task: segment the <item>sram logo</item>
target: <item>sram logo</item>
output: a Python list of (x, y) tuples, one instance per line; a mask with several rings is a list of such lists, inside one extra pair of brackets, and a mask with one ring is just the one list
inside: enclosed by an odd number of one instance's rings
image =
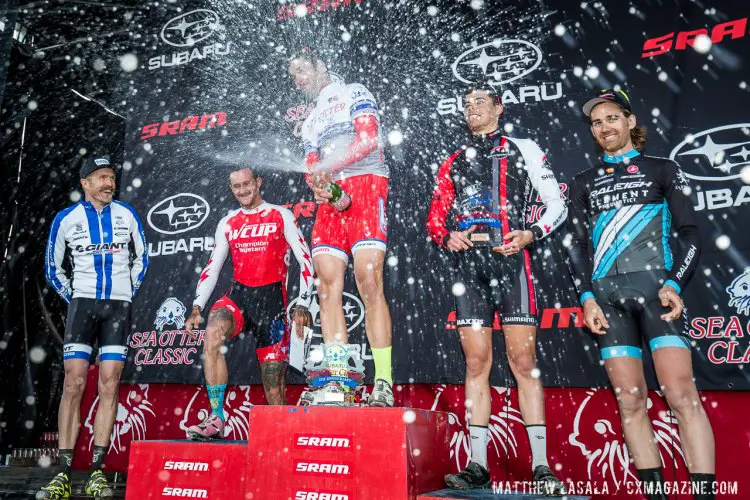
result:
[(167, 461), (164, 465), (164, 470), (176, 470), (199, 471), (209, 471), (209, 464), (204, 462), (194, 462), (172, 461)]
[[(696, 38), (700, 35), (709, 35), (707, 28), (700, 28), (695, 30), (680, 32), (676, 33), (672, 32), (662, 36), (646, 40), (643, 47), (642, 58), (652, 57), (667, 53), (673, 50), (685, 50), (688, 46), (692, 47)], [(741, 38), (747, 35), (747, 24), (748, 18), (744, 18), (719, 24), (713, 27), (710, 34), (711, 42), (714, 44), (722, 42), (726, 39), (732, 39)]]
[(349, 494), (318, 491), (296, 491), (294, 499), (297, 500), (349, 500)]
[(327, 475), (350, 475), (350, 466), (347, 464), (327, 463), (308, 462), (300, 461), (295, 463), (295, 471), (299, 473), (307, 473)]
[(142, 128), (141, 139), (146, 140), (158, 136), (176, 135), (190, 131), (203, 130), (225, 125), (227, 120), (227, 116), (225, 112), (216, 112), (208, 114), (190, 116), (180, 120), (148, 124)]
[(207, 490), (201, 489), (188, 488), (172, 487), (164, 487), (162, 491), (162, 496), (172, 497), (187, 498), (208, 498)]
[(297, 435), (296, 440), (296, 445), (300, 447), (334, 448), (351, 448), (351, 443), (350, 439), (345, 437), (321, 436)]
[(278, 231), (278, 225), (275, 223), (264, 223), (260, 224), (245, 224), (239, 229), (229, 231), (228, 240), (232, 241), (238, 238), (259, 237), (265, 237)]

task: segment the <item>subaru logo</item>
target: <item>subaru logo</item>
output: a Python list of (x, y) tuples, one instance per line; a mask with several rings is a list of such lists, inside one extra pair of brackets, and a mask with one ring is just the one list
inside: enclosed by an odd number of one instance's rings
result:
[(172, 235), (189, 231), (197, 228), (203, 224), (208, 217), (210, 210), (208, 202), (200, 196), (190, 193), (181, 193), (167, 198), (150, 209), (147, 215), (147, 219), (149, 226), (159, 233)]
[[(347, 331), (352, 331), (364, 321), (365, 317), (365, 310), (364, 305), (357, 296), (347, 292), (343, 292), (342, 300), (346, 324), (347, 326)], [(319, 314), (320, 310), (318, 299), (318, 291), (313, 291), (309, 311), (313, 319), (313, 336), (322, 339), (320, 318)], [(287, 314), (290, 318), (292, 310), (298, 301), (297, 297), (287, 305)]]
[(460, 81), (467, 84), (482, 83), (487, 83), (494, 86), (509, 83), (524, 77), (532, 72), (542, 63), (542, 53), (538, 46), (524, 40), (516, 39), (508, 40), (496, 40), (473, 48), (462, 53), (452, 64), (452, 70), (455, 77)]
[(713, 181), (729, 180), (739, 178), (741, 174), (742, 167), (750, 165), (750, 123), (742, 123), (717, 127), (695, 134), (691, 134), (673, 149), (669, 158), (679, 163), (687, 177), (698, 180)]
[(168, 44), (177, 47), (190, 47), (204, 40), (212, 35), (219, 27), (219, 18), (215, 11), (205, 9), (196, 9), (173, 18), (168, 21), (162, 29), (160, 35), (163, 41)]

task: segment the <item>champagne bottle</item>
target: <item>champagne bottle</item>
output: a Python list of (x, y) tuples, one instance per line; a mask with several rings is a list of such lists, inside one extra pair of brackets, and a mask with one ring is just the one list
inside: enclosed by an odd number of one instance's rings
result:
[(348, 209), (351, 204), (351, 199), (347, 193), (337, 184), (333, 182), (330, 182), (327, 188), (327, 190), (332, 196), (329, 201), (337, 210), (342, 212)]

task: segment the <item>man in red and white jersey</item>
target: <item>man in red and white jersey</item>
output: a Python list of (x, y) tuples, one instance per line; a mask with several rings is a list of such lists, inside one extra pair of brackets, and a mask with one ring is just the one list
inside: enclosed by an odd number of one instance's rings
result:
[(209, 314), (204, 341), (203, 364), (207, 390), (212, 412), (202, 423), (188, 429), (189, 438), (199, 440), (222, 439), (224, 426), (223, 401), (228, 378), (227, 365), (222, 349), (225, 339), (231, 339), (244, 332), (253, 334), (256, 341), (256, 353), (261, 366), (262, 380), (268, 404), (286, 405), (285, 378), (288, 356), (289, 334), (286, 318), (286, 284), (290, 249), (300, 265), (300, 295), (292, 316), (298, 330), (313, 323), (308, 308), (314, 279), (310, 251), (293, 215), (288, 209), (264, 202), (259, 191), (263, 180), (248, 167), (242, 167), (231, 172), (229, 177), (231, 190), (240, 205), (219, 222), (215, 235), (215, 248), (199, 279), (192, 313), (185, 326), (189, 333), (201, 322), (201, 314), (216, 285), (221, 270), (226, 259), (230, 254), (233, 270), (233, 283), (229, 291), (214, 304)]
[[(288, 70), (298, 89), (316, 100), (315, 107), (302, 125), (302, 135), (306, 163), (310, 172), (307, 178), (319, 204), (312, 234), (312, 251), (319, 291), (321, 327), (325, 345), (349, 343), (342, 301), (344, 279), (350, 252), (353, 257), (357, 287), (366, 309), (366, 330), (375, 365), (375, 382), (369, 401), (370, 406), (393, 406), (391, 355), (391, 318), (383, 290), (383, 268), (387, 239), (387, 221), (386, 212), (389, 172), (383, 158), (383, 145), (380, 138), (378, 109), (373, 95), (361, 84), (346, 84), (331, 80), (325, 64), (312, 50), (307, 49), (290, 59)], [(350, 205), (332, 204), (332, 196), (327, 188), (332, 181), (338, 184), (351, 199)], [(328, 383), (327, 390), (338, 391), (337, 383)]]

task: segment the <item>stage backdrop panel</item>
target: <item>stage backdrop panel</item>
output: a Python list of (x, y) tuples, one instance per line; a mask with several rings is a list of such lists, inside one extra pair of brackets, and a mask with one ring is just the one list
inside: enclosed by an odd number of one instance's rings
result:
[[(749, 356), (750, 274), (746, 257), (750, 237), (740, 228), (748, 216), (750, 147), (746, 61), (750, 55), (747, 14), (742, 2), (720, 1), (707, 10), (691, 2), (606, 1), (587, 3), (525, 1), (470, 3), (466, 2), (310, 1), (305, 4), (202, 2), (162, 3), (132, 20), (139, 33), (129, 54), (137, 56), (138, 65), (122, 77), (120, 91), (129, 108), (122, 198), (138, 210), (144, 222), (152, 266), (137, 298), (125, 380), (131, 382), (202, 383), (201, 359), (202, 339), (193, 340), (182, 331), (200, 271), (209, 258), (217, 222), (236, 205), (228, 186), (228, 166), (248, 164), (263, 170), (265, 200), (291, 207), (308, 239), (317, 208), (303, 179), (299, 128), (313, 105), (294, 89), (285, 67), (292, 51), (310, 45), (320, 51), (337, 79), (366, 85), (377, 98), (391, 179), (388, 211), (389, 231), (385, 284), (393, 320), (395, 377), (399, 383), (461, 383), (465, 367), (455, 328), (453, 285), (457, 280), (453, 257), (426, 238), (425, 221), (438, 164), (465, 141), (461, 94), (470, 85), (487, 81), (501, 92), (506, 109), (502, 122), (509, 136), (534, 138), (547, 153), (564, 195), (573, 176), (596, 162), (592, 141), (579, 104), (601, 88), (618, 85), (629, 91), (638, 120), (649, 128), (648, 153), (678, 160), (689, 178), (703, 241), (702, 263), (684, 295), (690, 311), (695, 371), (699, 387), (706, 389), (746, 389), (750, 387), (743, 366)], [(593, 336), (583, 328), (565, 257), (565, 227), (531, 249), (542, 319), (538, 337), (539, 368), (546, 386), (604, 386), (607, 382)], [(350, 272), (344, 296), (350, 339), (365, 360), (369, 376), (374, 372), (364, 330), (364, 308)], [(231, 384), (259, 383), (253, 340), (230, 341), (227, 355)], [(507, 364), (500, 361), (491, 375), (494, 384), (513, 384)], [(527, 221), (537, 221), (543, 208), (532, 192)], [(212, 301), (226, 290), (230, 279), (228, 264)], [(319, 312), (314, 295), (315, 343), (320, 344)], [(291, 264), (290, 297), (296, 296), (297, 268)], [(499, 335), (494, 348), (499, 360), (504, 349)]]

